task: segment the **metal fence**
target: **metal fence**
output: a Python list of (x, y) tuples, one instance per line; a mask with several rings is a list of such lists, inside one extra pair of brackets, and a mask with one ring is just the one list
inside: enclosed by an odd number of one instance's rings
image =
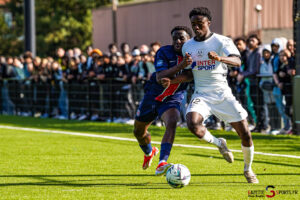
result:
[[(104, 121), (112, 121), (117, 118), (134, 119), (135, 114), (139, 103), (142, 99), (144, 94), (143, 84), (132, 84), (110, 80), (104, 82), (98, 81), (94, 81), (65, 83), (61, 81), (44, 83), (29, 81), (7, 80), (1, 80), (0, 85), (1, 90), (0, 97), (0, 110), (2, 114), (42, 117), (53, 117), (63, 119), (90, 119), (94, 116), (93, 120)], [(272, 129), (278, 129), (282, 128), (282, 121), (274, 100), (266, 104), (262, 104), (260, 100), (262, 93), (250, 94), (254, 100), (253, 109), (261, 108), (267, 106), (268, 114)], [(243, 107), (247, 109), (250, 117), (254, 115), (250, 111), (249, 104), (244, 92), (240, 93), (238, 87), (232, 86), (234, 95), (241, 101)], [(193, 91), (192, 83), (187, 91), (186, 98), (182, 106), (187, 105)], [(184, 106), (182, 112), (182, 116), (184, 116)]]

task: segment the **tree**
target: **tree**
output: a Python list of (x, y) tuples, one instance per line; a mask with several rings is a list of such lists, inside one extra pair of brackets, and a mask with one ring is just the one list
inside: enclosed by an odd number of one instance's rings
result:
[[(7, 6), (7, 7), (1, 9), (0, 12), (0, 55), (8, 55), (13, 56), (20, 55), (20, 53), (24, 50), (22, 38), (23, 28), (23, 16), (19, 14), (23, 13), (22, 12), (22, 8), (20, 8), (20, 0), (11, 0), (11, 1)], [(13, 16), (15, 13), (17, 17), (12, 21), (12, 25), (10, 28), (7, 24), (4, 16), (5, 12), (11, 12), (11, 6), (13, 5), (14, 14), (12, 11)]]
[[(92, 10), (101, 6), (109, 4), (111, 0), (35, 0), (36, 22), (36, 35), (37, 55), (42, 56), (54, 55), (57, 48), (62, 47), (66, 49), (77, 47), (84, 49), (90, 45), (92, 45)], [(24, 25), (23, 6), (23, 0), (12, 0), (5, 4), (5, 9), (13, 13), (13, 26), (10, 31), (0, 16), (0, 42), (6, 40), (5, 45), (0, 45), (0, 54), (5, 55), (20, 55), (24, 50), (23, 43), (24, 33), (23, 29)], [(8, 37), (10, 38), (9, 40), (5, 39)]]

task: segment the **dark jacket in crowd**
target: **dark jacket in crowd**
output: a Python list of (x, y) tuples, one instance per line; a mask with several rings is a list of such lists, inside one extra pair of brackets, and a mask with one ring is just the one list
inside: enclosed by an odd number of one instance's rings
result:
[(245, 67), (244, 71), (240, 73), (246, 78), (249, 78), (250, 80), (251, 85), (257, 85), (256, 73), (257, 75), (259, 72), (261, 60), (261, 55), (259, 51), (259, 48), (258, 48), (251, 52), (250, 51), (246, 60)]

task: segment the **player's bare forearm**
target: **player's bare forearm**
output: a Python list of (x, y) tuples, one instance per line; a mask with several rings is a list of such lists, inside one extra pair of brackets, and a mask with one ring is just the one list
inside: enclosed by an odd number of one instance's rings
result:
[(219, 56), (216, 52), (212, 51), (208, 53), (208, 57), (213, 60), (215, 60), (219, 62), (222, 62), (230, 66), (239, 67), (241, 66), (241, 61), (239, 57), (237, 56), (231, 56), (225, 57)]
[(230, 66), (239, 67), (241, 66), (241, 61), (239, 57), (235, 56), (232, 56), (228, 57), (220, 57), (221, 59), (220, 63), (221, 62), (222, 62)]
[(186, 54), (182, 62), (180, 63), (176, 66), (170, 68), (166, 70), (161, 71), (156, 73), (156, 78), (158, 83), (160, 82), (162, 78), (171, 78), (177, 73), (183, 69), (185, 68), (192, 63), (192, 59), (190, 55), (188, 54)]
[(193, 75), (191, 70), (187, 70), (185, 71), (181, 74), (175, 77), (175, 78), (171, 80), (171, 84), (181, 83), (185, 82), (189, 82), (193, 80)]
[(186, 67), (181, 61), (181, 63), (174, 67), (172, 67), (166, 70), (161, 71), (156, 73), (157, 82), (161, 82), (159, 81), (163, 78), (170, 78), (172, 77), (181, 70), (185, 68)]

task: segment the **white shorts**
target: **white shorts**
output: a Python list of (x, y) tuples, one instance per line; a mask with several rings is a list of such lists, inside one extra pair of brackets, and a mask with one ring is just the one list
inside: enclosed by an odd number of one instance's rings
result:
[(246, 119), (248, 115), (247, 112), (236, 99), (233, 95), (230, 89), (229, 90), (217, 91), (207, 93), (195, 92), (192, 97), (187, 109), (187, 113), (192, 112), (196, 112), (200, 114), (203, 118), (203, 123), (209, 116), (214, 115), (221, 120), (228, 123), (237, 122)]

